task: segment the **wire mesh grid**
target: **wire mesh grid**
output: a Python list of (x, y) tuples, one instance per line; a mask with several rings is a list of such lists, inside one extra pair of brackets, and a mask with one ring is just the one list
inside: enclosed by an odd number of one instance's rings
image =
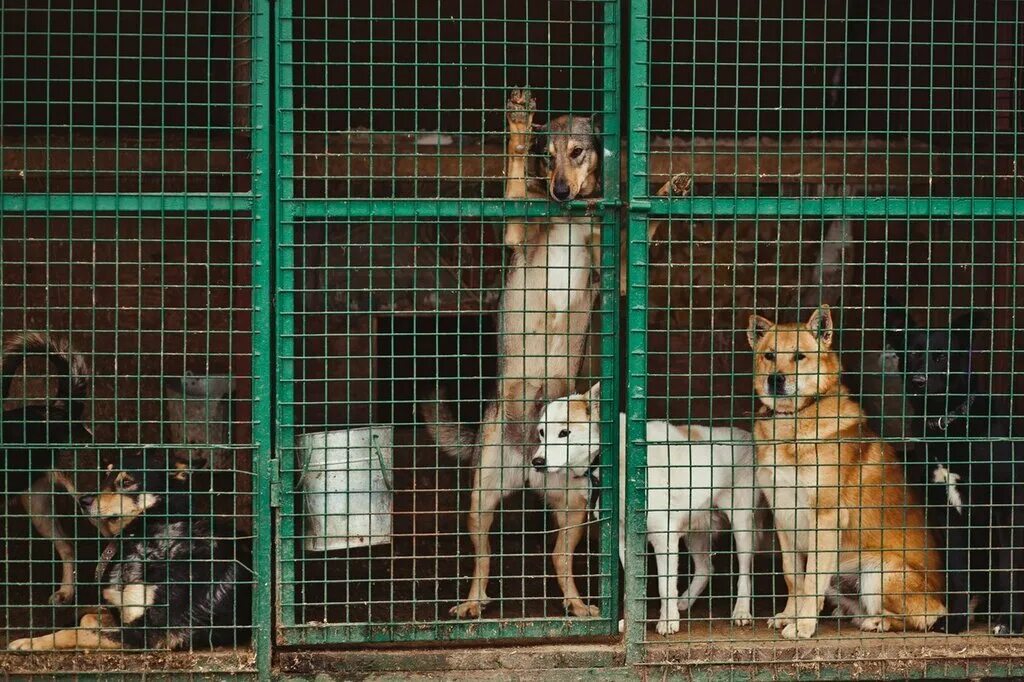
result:
[[(1019, 628), (1019, 544), (1013, 483), (1017, 478), (1016, 229), (1020, 184), (1013, 169), (1021, 127), (1017, 6), (1009, 2), (939, 6), (822, 4), (800, 8), (633, 2), (630, 122), (629, 347), (642, 350), (629, 358), (628, 551), (637, 558), (626, 570), (627, 653), (634, 662), (703, 664), (722, 677), (772, 664), (814, 661), (815, 669), (882, 675), (969, 675), (994, 670), (991, 659), (1015, 659), (1013, 640), (996, 637)], [(725, 500), (712, 542), (703, 519), (678, 533), (661, 530), (671, 516), (717, 496)], [(859, 426), (819, 405), (818, 389), (829, 397), (838, 366)], [(744, 616), (746, 552), (753, 545), (753, 627)], [(844, 458), (841, 469), (831, 465), (839, 450), (874, 459), (872, 468)], [(739, 504), (735, 493), (752, 481), (761, 503)], [(838, 509), (842, 533), (812, 534), (810, 524), (831, 524)], [(679, 488), (678, 506), (655, 507), (655, 496)], [(776, 332), (775, 322), (806, 325), (801, 334)], [(704, 433), (711, 426), (754, 432), (752, 443), (744, 433)], [(673, 604), (660, 605), (666, 591), (679, 596), (679, 622)], [(842, 501), (822, 502), (846, 480)], [(717, 462), (702, 480), (702, 464), (709, 457)], [(690, 427), (665, 430), (661, 419)], [(751, 315), (763, 316), (748, 334)]]
[[(268, 381), (261, 339), (268, 300), (267, 247), (268, 193), (260, 159), (266, 154), (267, 91), (255, 82), (268, 67), (266, 8), (247, 3), (193, 3), (179, 9), (145, 1), (116, 5), (5, 3), (0, 19), (2, 141), (0, 270), (3, 274), (0, 328), (4, 336), (1, 482), (3, 486), (0, 639), (5, 650), (0, 659), (3, 671), (254, 671), (258, 665), (251, 639), (252, 608), (266, 609), (265, 594), (253, 589), (254, 573), (270, 566), (257, 528), (266, 516), (264, 477), (253, 476), (264, 467), (269, 401), (251, 400)], [(269, 650), (263, 645), (259, 665), (267, 666)]]
[[(281, 257), (278, 262), (280, 358), (278, 442), (281, 475), (280, 640), (287, 643), (393, 641), (608, 633), (614, 629), (613, 524), (586, 514), (588, 490), (613, 511), (615, 479), (597, 475), (617, 462), (611, 449), (582, 476), (540, 475), (531, 463), (540, 398), (554, 399), (603, 378), (615, 383), (618, 217), (601, 207), (617, 197), (618, 154), (617, 3), (440, 4), (406, 9), (385, 2), (333, 6), (314, 2), (280, 3)], [(461, 447), (465, 461), (444, 454), (433, 439), (456, 429), (488, 444), (478, 454)], [(583, 540), (565, 566), (551, 543), (573, 544)], [(615, 419), (603, 421), (603, 442), (611, 444)], [(475, 571), (488, 574), (488, 587), (467, 578)], [(436, 405), (437, 415), (423, 416), (424, 404)], [(472, 534), (477, 518), (490, 533)], [(516, 152), (510, 131), (525, 140)], [(531, 489), (556, 513), (546, 513)]]

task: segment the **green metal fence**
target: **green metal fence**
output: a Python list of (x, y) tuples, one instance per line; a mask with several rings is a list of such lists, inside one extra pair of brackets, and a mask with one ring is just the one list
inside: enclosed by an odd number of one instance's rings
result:
[[(753, 430), (762, 408), (747, 331), (750, 314), (793, 323), (830, 304), (844, 379), (930, 509), (933, 530), (948, 533), (951, 520), (933, 520), (950, 483), (916, 479), (914, 464), (944, 442), (983, 458), (1018, 440), (990, 425), (1018, 420), (1017, 223), (1021, 214), (1021, 11), (1016, 3), (683, 3), (660, 0), (498, 3), (337, 3), (309, 0), (211, 2), (174, 9), (143, 0), (128, 7), (5, 4), (2, 13), (1, 332), (39, 331), (70, 342), (90, 367), (83, 419), (91, 433), (53, 465), (92, 485), (139, 445), (166, 445), (170, 472), (188, 471), (193, 518), (232, 520), (240, 543), (252, 543), (253, 633), (211, 651), (197, 643), (178, 656), (151, 645), (146, 652), (0, 654), (4, 671), (296, 674), (338, 671), (513, 668), (606, 668), (609, 675), (681, 674), (714, 677), (976, 677), (1020, 674), (1015, 640), (990, 635), (1001, 611), (990, 549), (1020, 541), (1012, 516), (993, 539), (972, 534), (971, 592), (983, 599), (968, 633), (861, 632), (854, 619), (822, 613), (815, 638), (791, 642), (764, 625), (789, 597), (773, 521), (742, 494), (719, 506), (733, 527), (711, 542), (700, 518), (679, 537), (648, 535), (659, 492), (698, 475), (699, 440), (734, 454), (750, 445), (739, 433), (684, 431), (686, 461), (664, 480), (654, 466), (666, 443), (647, 420)], [(76, 555), (76, 602), (48, 603), (62, 576), (56, 548), (21, 505), (27, 446), (4, 430), (0, 642), (74, 626), (88, 608), (103, 606), (101, 563), (110, 543), (74, 509), (85, 488), (55, 497)], [(508, 197), (508, 98), (525, 86), (536, 100), (535, 123), (595, 116), (600, 190), (560, 205), (544, 182), (581, 140), (533, 129), (540, 195)], [(964, 338), (957, 315), (973, 310), (967, 350), (958, 352), (974, 393), (1007, 397), (1014, 419), (983, 411), (974, 432), (928, 433), (932, 409), (962, 424), (975, 399), (915, 410), (904, 331), (916, 323), (946, 344)], [(538, 474), (539, 410), (550, 400), (601, 381), (599, 457), (585, 472)], [(534, 263), (564, 289), (594, 292), (586, 343), (575, 349), (532, 282), (516, 305), (513, 288), (552, 224), (572, 235), (600, 234), (599, 250), (569, 240), (562, 254), (598, 254), (582, 284), (565, 262)], [(15, 351), (3, 363), (24, 362), (3, 407), (43, 403), (58, 385), (53, 367)], [(484, 486), (476, 458), (450, 456), (437, 434), (476, 431), (482, 424), (503, 464)], [(663, 621), (658, 597), (665, 565), (680, 588), (704, 582), (675, 625)], [(431, 659), (419, 646), (395, 654), (379, 644), (483, 642), (501, 651)], [(755, 523), (751, 625), (735, 602), (744, 580), (742, 513)], [(586, 610), (570, 599), (556, 559), (563, 530), (581, 538), (570, 564)], [(549, 513), (572, 485), (594, 493), (580, 517)], [(558, 389), (521, 390), (510, 357), (535, 368)], [(489, 555), (487, 605), (465, 605), (482, 555)], [(483, 550), (474, 497), (500, 500)], [(752, 495), (760, 479), (729, 463), (716, 466)], [(976, 501), (994, 488), (968, 480), (959, 492)], [(502, 646), (564, 644), (508, 658)], [(508, 245), (510, 225), (524, 227), (525, 245)], [(688, 497), (715, 492), (701, 483)]]

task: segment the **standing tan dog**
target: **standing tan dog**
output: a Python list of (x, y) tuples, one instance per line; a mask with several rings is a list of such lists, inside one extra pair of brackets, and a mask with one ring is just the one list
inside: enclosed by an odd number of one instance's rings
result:
[[(536, 445), (534, 429), (539, 411), (548, 401), (568, 394), (582, 363), (591, 314), (598, 290), (595, 274), (600, 262), (600, 223), (587, 216), (550, 218), (524, 222), (513, 219), (506, 224), (505, 241), (513, 253), (499, 311), (499, 370), (498, 395), (485, 410), (479, 433), (474, 436), (454, 424), (446, 404), (427, 401), (423, 406), (424, 420), (435, 441), (450, 454), (475, 461), (476, 467), (467, 526), (474, 549), (475, 568), (467, 601), (451, 609), (451, 614), (461, 618), (479, 617), (489, 601), (486, 593), (491, 557), (489, 534), (499, 502), (510, 493), (527, 486), (542, 493), (559, 527), (553, 551), (553, 562), (568, 613), (578, 616), (596, 616), (599, 610), (582, 602), (573, 577), (572, 556), (586, 529), (589, 481), (568, 486), (563, 472), (547, 474), (534, 471), (529, 460)], [(514, 90), (508, 102), (506, 114), (509, 127), (505, 197), (511, 200), (549, 197), (562, 201), (584, 198), (598, 191), (602, 155), (591, 119), (567, 115), (548, 123), (546, 190), (529, 182), (528, 163), (532, 142), (535, 102), (528, 91)]]
[(852, 616), (863, 631), (885, 631), (896, 627), (926, 631), (947, 611), (939, 595), (945, 590), (939, 555), (930, 542), (922, 509), (911, 498), (904, 480), (903, 469), (892, 449), (870, 431), (863, 412), (842, 383), (839, 356), (831, 350), (833, 327), (830, 309), (823, 304), (804, 324), (777, 324), (757, 315), (750, 317), (748, 340), (755, 353), (755, 390), (764, 406), (753, 431), (757, 447), (758, 481), (773, 507), (789, 595), (785, 608), (768, 622), (788, 640), (813, 636), (826, 594), (838, 604), (838, 611)]

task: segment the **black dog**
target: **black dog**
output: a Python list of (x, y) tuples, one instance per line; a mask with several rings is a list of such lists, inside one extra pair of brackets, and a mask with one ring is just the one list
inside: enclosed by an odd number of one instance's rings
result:
[(88, 468), (82, 457), (95, 457), (91, 451), (78, 451), (75, 446), (92, 441), (92, 434), (82, 420), (88, 388), (88, 368), (83, 357), (73, 351), (67, 339), (57, 339), (34, 333), (24, 333), (10, 336), (4, 344), (0, 368), (0, 403), (10, 399), (10, 388), (28, 357), (44, 357), (57, 380), (57, 396), (41, 404), (26, 404), (3, 411), (0, 435), (0, 451), (3, 457), (0, 484), (5, 493), (22, 493), (22, 503), (37, 531), (45, 537), (52, 538), (62, 562), (61, 587), (51, 596), (50, 603), (61, 604), (71, 601), (74, 595), (74, 552), (53, 506), (57, 486), (74, 493), (75, 472)]
[(215, 527), (209, 515), (195, 515), (185, 472), (169, 473), (166, 451), (154, 448), (124, 455), (121, 466), (108, 471), (96, 494), (82, 494), (77, 499), (82, 510), (114, 532), (114, 538), (101, 558), (98, 574), (104, 599), (114, 612), (83, 617), (80, 629), (62, 630), (51, 634), (12, 641), (8, 647), (18, 650), (150, 648), (154, 649), (194, 649), (241, 644), (250, 636), (252, 575), (249, 543), (235, 540), (232, 532)]
[(946, 570), (948, 615), (936, 623), (935, 630), (955, 633), (967, 630), (972, 603), (986, 602), (994, 635), (1014, 635), (1024, 633), (1024, 461), (1024, 449), (1013, 442), (1010, 403), (981, 391), (978, 374), (972, 371), (972, 330), (982, 318), (970, 314), (957, 317), (947, 329), (928, 331), (911, 324), (905, 313), (889, 313), (888, 337), (900, 355), (906, 391), (914, 408), (913, 433), (924, 438), (908, 455), (908, 480), (915, 481), (926, 493), (930, 524), (943, 538)]

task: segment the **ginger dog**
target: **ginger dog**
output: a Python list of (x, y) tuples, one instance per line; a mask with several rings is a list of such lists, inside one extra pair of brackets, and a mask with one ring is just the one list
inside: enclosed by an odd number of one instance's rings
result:
[(789, 596), (784, 609), (769, 621), (769, 627), (780, 629), (786, 639), (808, 638), (815, 634), (819, 613), (827, 596), (837, 604), (837, 613), (851, 615), (862, 631), (879, 631), (902, 628), (926, 631), (947, 611), (939, 596), (945, 591), (939, 555), (930, 542), (923, 511), (912, 498), (904, 480), (903, 468), (891, 448), (870, 431), (861, 408), (842, 383), (840, 357), (832, 350), (833, 326), (830, 309), (823, 305), (803, 324), (778, 324), (759, 316), (751, 316), (747, 334), (754, 353), (755, 390), (763, 406), (754, 428), (759, 482), (773, 508)]

